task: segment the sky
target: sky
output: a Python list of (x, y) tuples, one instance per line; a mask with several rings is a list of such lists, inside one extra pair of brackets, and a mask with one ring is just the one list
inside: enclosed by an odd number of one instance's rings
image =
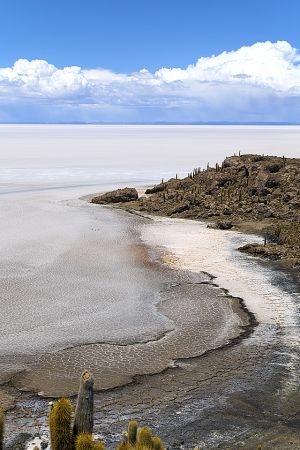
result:
[(299, 24), (300, 2), (295, 0), (184, 0), (15, 0), (0, 0), (0, 122), (157, 122), (161, 121), (182, 122), (231, 122), (300, 122), (300, 29)]

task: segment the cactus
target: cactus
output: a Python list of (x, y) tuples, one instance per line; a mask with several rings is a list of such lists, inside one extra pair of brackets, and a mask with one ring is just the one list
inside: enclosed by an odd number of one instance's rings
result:
[(129, 448), (128, 442), (125, 440), (122, 441), (122, 442), (117, 445), (116, 450), (128, 450)]
[(105, 446), (103, 442), (97, 441), (98, 442), (94, 442), (94, 450), (105, 450)]
[(78, 435), (76, 439), (75, 446), (75, 450), (105, 450), (105, 446), (103, 442), (97, 441), (95, 442), (93, 439), (92, 434), (85, 432), (83, 432)]
[(91, 434), (86, 432), (82, 432), (84, 433), (81, 433), (77, 436), (75, 444), (75, 450), (94, 450), (95, 442), (94, 444), (93, 438)]
[(128, 442), (130, 446), (135, 446), (137, 438), (137, 430), (138, 432), (137, 422), (133, 420), (129, 421), (127, 434), (128, 438)]
[(164, 450), (164, 448), (162, 444), (161, 439), (158, 437), (153, 437), (152, 440), (153, 450)]
[(137, 438), (136, 449), (139, 450), (152, 449), (153, 445), (152, 440), (152, 435), (150, 429), (146, 427), (143, 427), (138, 429)]
[(4, 443), (4, 437), (5, 419), (4, 412), (2, 408), (0, 408), (0, 450), (3, 450), (4, 446), (3, 441)]
[(73, 437), (75, 441), (77, 437), (81, 433), (92, 433), (93, 429), (93, 387), (94, 381), (92, 375), (88, 371), (84, 371), (81, 376), (80, 385), (78, 396), (77, 404), (75, 414), (73, 429)]
[(70, 400), (64, 398), (55, 402), (50, 411), (49, 420), (50, 431), (51, 441), (51, 450), (70, 450), (72, 443), (71, 426), (72, 414), (73, 408)]

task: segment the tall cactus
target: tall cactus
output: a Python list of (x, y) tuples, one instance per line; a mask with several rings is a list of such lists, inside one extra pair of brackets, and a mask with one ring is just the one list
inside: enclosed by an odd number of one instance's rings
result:
[(75, 439), (81, 433), (93, 433), (93, 400), (93, 388), (94, 380), (92, 374), (87, 371), (84, 371), (81, 376), (76, 409), (75, 414), (73, 429), (73, 438)]
[(63, 398), (54, 403), (50, 411), (49, 420), (51, 443), (51, 450), (69, 450), (72, 446), (72, 439), (71, 426), (72, 414), (73, 410), (71, 400)]
[(137, 438), (137, 430), (138, 432), (137, 422), (133, 420), (129, 421), (127, 434), (128, 438), (128, 444), (133, 447), (135, 446)]
[(5, 419), (4, 412), (2, 408), (0, 408), (0, 450), (3, 450), (4, 446), (4, 437)]

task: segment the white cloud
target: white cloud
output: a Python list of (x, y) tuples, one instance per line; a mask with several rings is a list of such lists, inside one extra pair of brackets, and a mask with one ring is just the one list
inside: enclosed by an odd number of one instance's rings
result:
[(275, 43), (267, 42), (259, 43), (230, 52), (224, 52), (215, 56), (199, 58), (197, 62), (185, 68), (162, 68), (153, 74), (146, 69), (130, 74), (121, 74), (102, 69), (83, 69), (77, 66), (67, 67), (60, 69), (44, 60), (32, 60), (20, 59), (10, 68), (0, 68), (0, 104), (2, 116), (11, 116), (11, 120), (18, 120), (18, 114), (27, 104), (27, 114), (41, 115), (40, 121), (46, 116), (48, 120), (69, 120), (71, 114), (71, 120), (148, 120), (298, 120), (300, 93), (300, 53), (286, 41), (279, 41)]

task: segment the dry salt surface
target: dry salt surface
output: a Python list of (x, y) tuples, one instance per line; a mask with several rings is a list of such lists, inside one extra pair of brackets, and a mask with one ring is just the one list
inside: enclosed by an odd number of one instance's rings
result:
[(207, 272), (216, 277), (216, 282), (221, 286), (229, 290), (232, 295), (243, 298), (250, 311), (254, 312), (259, 323), (297, 326), (297, 306), (294, 299), (299, 299), (299, 294), (289, 295), (273, 282), (274, 275), (270, 270), (258, 265), (259, 260), (239, 252), (237, 248), (249, 243), (260, 243), (262, 239), (254, 235), (245, 235), (241, 233), (232, 231), (222, 231), (207, 227), (206, 223), (189, 220), (152, 217), (152, 223), (143, 225), (142, 232), (142, 240), (150, 246), (157, 246), (168, 251), (174, 257), (169, 259), (170, 265), (178, 269), (188, 270), (196, 273)]
[[(189, 448), (200, 447), (214, 448), (226, 439), (255, 434), (260, 423), (269, 431), (290, 419), (293, 427), (299, 389), (299, 287), (289, 284), (289, 277), (270, 269), (270, 265), (238, 253), (235, 247), (256, 239), (232, 232), (208, 230), (204, 224), (168, 219), (144, 219), (77, 200), (82, 196), (123, 186), (152, 184), (177, 173), (183, 176), (193, 167), (218, 162), (235, 151), (298, 156), (300, 127), (257, 127), (53, 126), (0, 126), (0, 206), (0, 295), (1, 307), (0, 330), (0, 365), (2, 381), (12, 380), (0, 390), (1, 401), (11, 404), (18, 400), (7, 421), (7, 434), (23, 431), (34, 432), (33, 413), (43, 427), (47, 425), (47, 401), (30, 393), (50, 394), (73, 393), (77, 388), (78, 374), (85, 367), (94, 371), (98, 389), (121, 385), (119, 389), (98, 392), (96, 398), (96, 426), (114, 443), (129, 418), (139, 417), (142, 422), (151, 425), (167, 442), (184, 437)], [(227, 288), (232, 296), (242, 297), (259, 322), (252, 334), (232, 346), (225, 345), (243, 332), (248, 319), (236, 299), (227, 295), (222, 288)], [(146, 374), (132, 384), (122, 385), (135, 379), (135, 374)], [(20, 393), (13, 386), (30, 391)], [(203, 270), (215, 276), (213, 281)]]
[(286, 386), (282, 389), (288, 391), (298, 389), (299, 383), (300, 336), (299, 325), (300, 301), (299, 283), (288, 288), (290, 275), (280, 272), (280, 267), (272, 267), (268, 261), (264, 262), (257, 258), (251, 257), (238, 251), (238, 248), (248, 243), (261, 242), (261, 238), (254, 235), (245, 235), (239, 232), (231, 231), (222, 231), (207, 227), (208, 224), (190, 220), (152, 217), (152, 222), (143, 225), (141, 236), (143, 241), (150, 246), (155, 246), (166, 252), (165, 263), (169, 266), (194, 273), (207, 272), (216, 278), (213, 281), (227, 290), (232, 295), (243, 299), (245, 306), (255, 315), (258, 325), (249, 338), (243, 341), (243, 346), (255, 346), (259, 348), (274, 346), (278, 346), (284, 349), (281, 354), (286, 358), (285, 365), (289, 375), (285, 380)]
[(14, 376), (14, 385), (47, 395), (70, 394), (77, 389), (78, 376), (85, 367), (94, 372), (97, 388), (108, 388), (129, 382), (137, 374), (158, 372), (173, 364), (176, 359), (197, 356), (213, 348), (222, 346), (241, 333), (241, 326), (247, 323), (247, 318), (239, 310), (237, 301), (226, 297), (223, 292), (208, 284), (211, 280), (205, 275), (191, 276), (187, 274), (180, 275), (174, 271), (161, 270), (154, 264), (147, 264), (148, 256), (141, 257), (147, 250), (142, 246), (141, 229), (149, 220), (120, 211), (104, 208), (77, 199), (71, 200), (73, 190), (65, 192), (59, 189), (42, 192), (22, 192), (3, 195), (0, 200), (5, 214), (0, 221), (0, 248), (1, 252), (0, 271), (1, 284), (0, 353), (1, 380), (6, 381)]

